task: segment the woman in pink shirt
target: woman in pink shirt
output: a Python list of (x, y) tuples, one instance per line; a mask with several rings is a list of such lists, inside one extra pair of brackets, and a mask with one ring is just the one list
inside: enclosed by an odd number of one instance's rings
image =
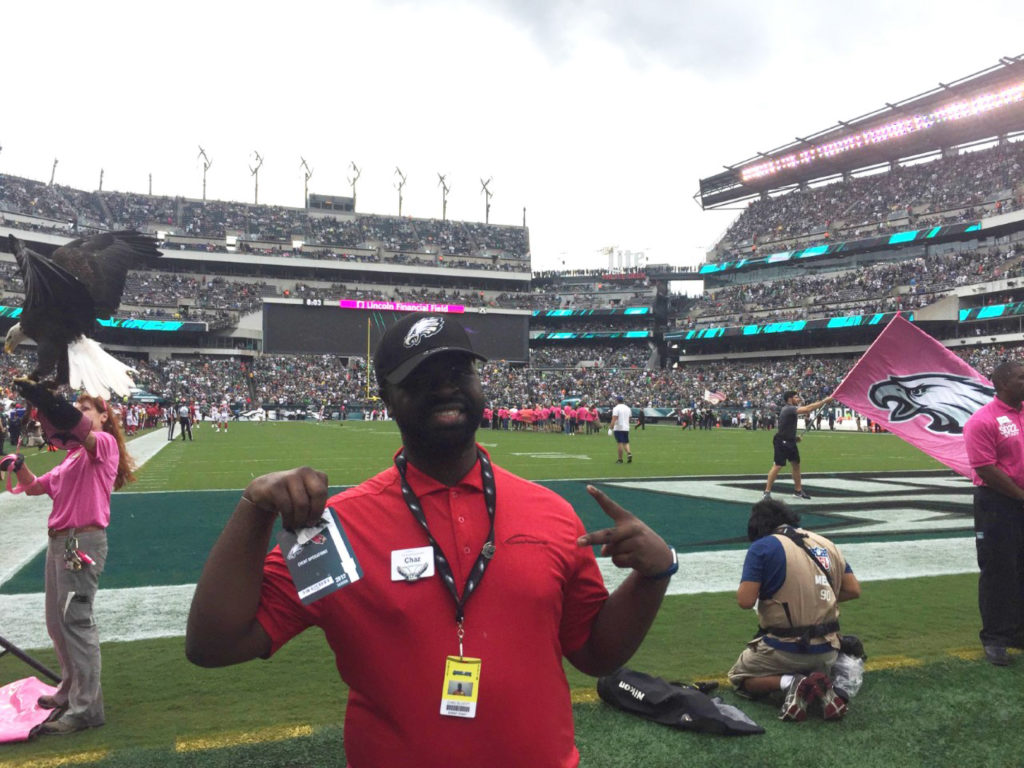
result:
[(54, 710), (50, 718), (36, 729), (36, 734), (65, 734), (104, 724), (99, 636), (93, 615), (93, 604), (106, 558), (111, 492), (134, 480), (133, 462), (127, 450), (117, 416), (103, 399), (81, 394), (74, 406), (35, 383), (16, 382), (23, 395), (37, 406), (47, 439), (68, 451), (62, 463), (38, 478), (25, 466), (22, 456), (9, 456), (0, 461), (0, 469), (13, 469), (28, 496), (47, 494), (54, 500), (48, 523), (48, 544), (45, 575), (46, 624), (60, 664), (62, 683), (53, 695), (39, 697), (39, 706)]

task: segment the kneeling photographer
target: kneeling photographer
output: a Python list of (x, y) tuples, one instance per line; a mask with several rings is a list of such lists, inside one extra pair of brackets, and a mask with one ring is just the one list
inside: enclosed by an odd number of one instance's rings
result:
[(753, 698), (779, 691), (785, 693), (779, 719), (805, 721), (809, 709), (819, 706), (826, 721), (840, 719), (845, 713), (849, 696), (837, 691), (831, 673), (841, 646), (838, 603), (860, 597), (860, 584), (839, 549), (823, 536), (798, 528), (800, 517), (781, 502), (766, 498), (752, 507), (747, 536), (752, 543), (746, 554), (737, 600), (742, 609), (757, 608), (759, 633), (746, 647), (728, 674), (738, 694)]

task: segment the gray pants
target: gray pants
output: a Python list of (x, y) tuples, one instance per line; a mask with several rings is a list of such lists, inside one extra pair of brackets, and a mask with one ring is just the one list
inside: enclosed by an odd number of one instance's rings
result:
[(105, 723), (101, 683), (101, 660), (98, 630), (93, 615), (93, 606), (99, 579), (107, 557), (107, 535), (105, 531), (78, 533), (78, 549), (86, 553), (96, 562), (92, 565), (83, 564), (80, 570), (65, 569), (66, 534), (50, 539), (47, 550), (45, 580), (45, 603), (46, 625), (60, 664), (62, 683), (54, 695), (56, 703), (68, 706), (64, 717), (89, 726), (97, 726)]

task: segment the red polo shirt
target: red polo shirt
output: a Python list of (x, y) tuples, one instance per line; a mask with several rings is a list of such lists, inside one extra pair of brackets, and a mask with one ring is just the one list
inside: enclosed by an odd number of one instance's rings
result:
[[(569, 503), (550, 491), (496, 467), (495, 554), (465, 608), (464, 655), (482, 659), (477, 716), (471, 720), (440, 715), (445, 658), (458, 653), (453, 599), (437, 575), (412, 582), (391, 579), (391, 551), (428, 546), (427, 538), (403, 501), (397, 470), (393, 467), (328, 502), (336, 511), (365, 577), (306, 607), (300, 603), (278, 547), (267, 556), (258, 619), (271, 638), (274, 651), (308, 626), (321, 626), (334, 652), (339, 673), (350, 689), (344, 729), (346, 756), (351, 767), (479, 765), (481, 761), (506, 766), (577, 766), (579, 758), (574, 741), (570, 696), (561, 658), (582, 646), (607, 595), (592, 550), (575, 544), (585, 530)], [(450, 488), (408, 466), (407, 476), (424, 509), (430, 530), (449, 560), (460, 592), (487, 536), (489, 522), (484, 503), (478, 462), (459, 484)]]

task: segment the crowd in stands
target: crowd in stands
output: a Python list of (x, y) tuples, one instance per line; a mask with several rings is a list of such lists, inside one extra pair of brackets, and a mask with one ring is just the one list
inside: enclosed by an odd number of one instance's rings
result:
[(429, 219), (368, 215), (340, 219), (329, 216), (309, 216), (305, 209), (237, 202), (189, 200), (185, 198), (105, 191), (91, 193), (54, 184), (50, 185), (20, 177), (0, 175), (0, 210), (111, 230), (131, 228), (150, 230), (155, 229), (223, 241), (230, 232), (248, 240), (283, 242), (289, 250), (294, 237), (301, 238), (307, 245), (326, 245), (344, 248), (379, 248), (392, 251), (436, 251), (445, 256), (484, 254), (529, 261), (528, 230), (523, 227)]
[(757, 321), (805, 319), (851, 313), (887, 312), (920, 308), (927, 305), (946, 292), (957, 287), (1021, 275), (1022, 271), (1020, 255), (1014, 245), (1008, 248), (993, 247), (949, 253), (928, 258), (916, 258), (900, 262), (888, 262), (830, 275), (807, 275), (756, 283), (730, 286), (707, 293), (692, 304), (686, 317), (680, 319), (680, 326), (694, 328), (706, 324), (744, 324)]
[[(798, 390), (807, 402), (829, 395), (855, 363), (859, 355), (812, 356), (802, 355), (794, 357), (684, 363), (675, 369), (646, 370), (641, 366), (559, 367), (532, 358), (530, 367), (520, 367), (494, 361), (481, 365), (481, 377), (487, 401), (496, 408), (559, 404), (566, 399), (579, 398), (585, 405), (610, 406), (620, 394), (632, 406), (703, 410), (704, 390), (724, 392), (728, 400), (718, 408), (770, 415), (778, 411), (780, 392), (790, 388)], [(136, 369), (136, 386), (169, 402), (229, 403), (238, 410), (289, 406), (316, 409), (324, 405), (360, 404), (377, 395), (377, 382), (362, 360), (345, 361), (329, 355), (263, 355), (251, 360), (208, 356), (146, 361), (118, 355)], [(953, 350), (986, 376), (1005, 358), (1020, 359), (1024, 346), (989, 345)], [(32, 368), (35, 354), (30, 349), (3, 358), (0, 370), (4, 383)], [(570, 364), (577, 353), (571, 352), (565, 362)], [(604, 353), (614, 356), (619, 350), (607, 349)]]
[[(351, 299), (447, 303), (477, 308), (482, 307), (532, 309), (535, 301), (530, 295), (504, 292), (497, 294), (471, 290), (418, 288), (407, 286), (381, 286), (352, 288), (340, 283), (318, 286), (304, 282), (277, 284), (256, 280), (229, 279), (214, 275), (193, 275), (154, 271), (129, 272), (118, 316), (145, 318), (181, 318), (178, 307), (188, 305), (188, 317), (215, 323), (219, 327), (228, 327), (238, 319), (238, 315), (258, 310), (264, 298), (277, 297), (319, 298), (328, 301)], [(0, 262), (0, 290), (8, 292), (1, 302), (9, 306), (20, 306), (24, 300), (24, 283), (14, 262)]]
[(651, 355), (651, 350), (646, 340), (612, 346), (606, 346), (590, 344), (571, 344), (559, 343), (543, 346), (533, 347), (529, 350), (530, 366), (534, 369), (552, 369), (575, 368), (581, 365), (593, 367), (628, 368), (644, 368)]
[[(96, 228), (163, 228), (196, 239), (181, 247), (226, 251), (225, 235), (239, 233), (239, 251), (257, 254), (497, 270), (529, 270), (529, 242), (526, 228), (367, 215), (344, 218), (310, 215), (303, 209), (110, 192), (91, 193), (0, 174), (0, 211), (40, 217), (64, 235)], [(648, 370), (652, 350), (647, 339), (628, 342), (539, 343), (531, 349), (529, 367), (490, 362), (482, 367), (485, 396), (494, 407), (552, 405), (574, 397), (589, 405), (610, 405), (620, 395), (633, 405), (701, 409), (703, 393), (709, 389), (727, 394), (726, 408), (776, 412), (781, 389), (797, 389), (807, 401), (829, 394), (855, 362), (856, 356), (795, 356), (736, 361), (684, 362), (673, 370)], [(911, 228), (1006, 211), (1022, 204), (1020, 183), (1024, 173), (1024, 141), (756, 201), (738, 219), (722, 243), (746, 249), (808, 238), (809, 242), (866, 236), (888, 227)], [(430, 287), (248, 279), (158, 271), (130, 272), (119, 315), (147, 318), (179, 317), (184, 305), (190, 318), (204, 319), (216, 328), (230, 327), (268, 297), (289, 296), (335, 301), (339, 298), (460, 304), (474, 308), (583, 309), (654, 305), (656, 288), (645, 279), (606, 279), (607, 269), (536, 274), (533, 294)], [(828, 315), (922, 308), (957, 287), (1024, 274), (1019, 246), (989, 246), (826, 274), (816, 274), (719, 288), (694, 301), (678, 322), (684, 327), (813, 318)], [(377, 393), (377, 383), (363, 361), (323, 356), (258, 355), (252, 358), (197, 357), (134, 361), (138, 386), (168, 401), (228, 402), (248, 407), (281, 405), (313, 407), (363, 402)], [(584, 323), (534, 324), (534, 330), (607, 331), (648, 328), (649, 321), (621, 323), (593, 318)], [(0, 261), (1, 302), (14, 307), (23, 301), (23, 282), (13, 262)], [(987, 374), (1004, 355), (1022, 352), (991, 346), (960, 351), (979, 370)], [(5, 357), (0, 369), (6, 380), (31, 368), (34, 354)], [(46, 227), (18, 221), (18, 228)]]
[(734, 258), (735, 251), (741, 248), (746, 255), (753, 243), (768, 252), (783, 250), (795, 240), (807, 237), (806, 245), (831, 240), (848, 240), (867, 237), (890, 228), (910, 229), (978, 219), (987, 212), (1000, 213), (1024, 207), (1019, 186), (1024, 175), (1024, 140), (985, 149), (900, 167), (889, 171), (792, 192), (752, 202), (729, 228), (718, 249), (722, 259)]
[(263, 282), (246, 282), (226, 279), (218, 276), (209, 277), (203, 276), (197, 278), (175, 273), (150, 271), (129, 273), (122, 299), (122, 305), (141, 307), (178, 307), (183, 301), (192, 302), (198, 309), (230, 310), (244, 313), (258, 309), (264, 296), (276, 295), (276, 289)]
[[(608, 270), (573, 270), (562, 273), (542, 272), (534, 275), (534, 302), (538, 308), (570, 308), (589, 309), (611, 306), (651, 306), (655, 299), (655, 288), (644, 275), (631, 279), (606, 279), (609, 274)], [(578, 282), (579, 277), (594, 278), (585, 282)]]

